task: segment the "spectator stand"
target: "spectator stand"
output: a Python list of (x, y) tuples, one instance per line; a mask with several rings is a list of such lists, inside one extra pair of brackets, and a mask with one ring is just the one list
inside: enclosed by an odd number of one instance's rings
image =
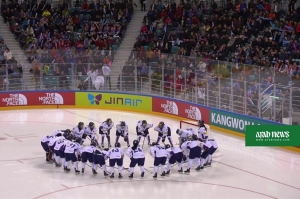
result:
[[(20, 46), (28, 56), (28, 60), (31, 64), (34, 60), (38, 60), (40, 66), (44, 63), (64, 64), (69, 65), (74, 62), (66, 63), (73, 52), (72, 60), (76, 59), (81, 64), (86, 64), (101, 63), (105, 57), (107, 64), (111, 65), (114, 55), (125, 35), (127, 26), (131, 19), (133, 12), (132, 2), (112, 2), (98, 1), (95, 3), (91, 1), (76, 1), (76, 7), (69, 7), (75, 1), (60, 1), (57, 5), (53, 0), (52, 5), (41, 0), (38, 5), (36, 2), (23, 2), (22, 4), (14, 3), (2, 4), (1, 8), (4, 19), (9, 25), (11, 31), (19, 42)], [(40, 77), (41, 70), (37, 67), (31, 69), (32, 74), (35, 70), (33, 80), (39, 85), (36, 77)], [(73, 74), (77, 74), (76, 67), (71, 69)], [(83, 59), (78, 57), (90, 57), (87, 59)], [(50, 71), (54, 70), (51, 64)]]
[[(289, 94), (293, 95), (292, 107), (293, 111), (299, 111), (300, 94), (297, 88), (299, 84), (300, 32), (300, 8), (296, 9), (289, 6), (288, 10), (278, 2), (263, 1), (259, 2), (250, 1), (247, 5), (244, 1), (236, 2), (227, 1), (226, 6), (220, 7), (212, 0), (209, 5), (202, 1), (198, 3), (188, 1), (179, 3), (158, 1), (150, 6), (149, 11), (143, 20), (143, 24), (132, 52), (128, 60), (131, 65), (136, 68), (138, 76), (143, 62), (149, 68), (159, 68), (155, 70), (150, 70), (146, 76), (152, 77), (152, 82), (146, 85), (162, 92), (169, 91), (171, 86), (171, 96), (176, 97), (175, 94), (181, 93), (186, 98), (194, 97), (193, 101), (197, 100), (196, 90), (200, 96), (208, 96), (206, 101), (202, 98), (202, 102), (208, 105), (229, 110), (235, 112), (276, 120), (276, 112), (282, 111), (282, 103), (287, 109), (283, 99), (291, 100)], [(200, 85), (197, 89), (188, 89), (186, 85)], [(185, 85), (180, 87), (180, 80)], [(127, 65), (124, 70), (129, 70)], [(295, 89), (290, 90), (293, 85)]]

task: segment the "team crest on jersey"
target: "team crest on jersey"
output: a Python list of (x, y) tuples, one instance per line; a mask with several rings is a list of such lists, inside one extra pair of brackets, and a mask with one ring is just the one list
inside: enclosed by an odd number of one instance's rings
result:
[(178, 107), (176, 103), (172, 101), (165, 101), (168, 103), (164, 104), (161, 104), (161, 108), (163, 108), (165, 113), (174, 114), (174, 115), (178, 115)]
[(2, 102), (5, 102), (6, 104), (6, 106), (12, 106), (27, 105), (27, 98), (22, 94), (9, 94), (9, 97), (8, 98), (4, 98), (3, 97)]
[(199, 108), (192, 106), (191, 105), (189, 109), (185, 109), (185, 113), (186, 113), (188, 118), (195, 120), (201, 120), (202, 116), (201, 117), (201, 113), (199, 109)]

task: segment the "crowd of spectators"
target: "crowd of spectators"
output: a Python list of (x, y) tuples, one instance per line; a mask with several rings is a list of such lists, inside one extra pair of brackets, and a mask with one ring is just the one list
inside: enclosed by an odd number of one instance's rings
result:
[(5, 43), (3, 38), (0, 35), (0, 90), (4, 90), (6, 89), (6, 85), (10, 85), (12, 87), (21, 84), (21, 79), (23, 72), (22, 65), (17, 63), (17, 61), (10, 50)]
[[(217, 100), (213, 100), (221, 90), (223, 109), (230, 105), (232, 100), (230, 96), (232, 87), (235, 95), (233, 101), (237, 102), (234, 111), (243, 113), (245, 105), (244, 97), (247, 92), (246, 102), (249, 108), (247, 114), (257, 116), (258, 99), (259, 91), (257, 84), (261, 83), (261, 92), (273, 83), (280, 84), (282, 88), (276, 91), (281, 96), (288, 97), (290, 92), (283, 88), (291, 85), (295, 87), (300, 87), (300, 7), (295, 10), (295, 1), (289, 1), (288, 9), (284, 8), (280, 1), (275, 1), (271, 4), (268, 0), (260, 0), (240, 1), (227, 0), (226, 5), (220, 6), (212, 0), (209, 6), (205, 1), (181, 1), (177, 5), (174, 0), (168, 1), (154, 0), (150, 6), (143, 20), (143, 24), (137, 37), (126, 67), (124, 67), (123, 73), (126, 77), (132, 75), (133, 70), (128, 70), (129, 66), (137, 67), (139, 76), (148, 76), (149, 66), (154, 70), (151, 77), (157, 79), (157, 85), (151, 85), (155, 87), (164, 86), (165, 90), (171, 89), (186, 93), (193, 91), (197, 94), (200, 100), (206, 95), (210, 95), (211, 105), (218, 106)], [(300, 91), (295, 89), (293, 95), (298, 97), (294, 102), (300, 109)], [(244, 91), (244, 81), (248, 82)], [(222, 81), (220, 89), (218, 81)], [(226, 78), (235, 79), (232, 82)], [(225, 70), (218, 70), (224, 66)], [(195, 75), (199, 78), (195, 81)], [(160, 71), (163, 66), (164, 72)]]
[(114, 52), (118, 47), (124, 36), (127, 26), (131, 19), (133, 12), (133, 5), (131, 1), (120, 1), (112, 2), (112, 0), (104, 1), (84, 1), (80, 6), (77, 0), (75, 7), (70, 7), (71, 1), (60, 0), (58, 4), (55, 8), (47, 1), (25, 1), (8, 1), (8, 3), (3, 2), (1, 6), (1, 12), (5, 22), (9, 24), (10, 29), (19, 43), (21, 47), (28, 55), (28, 59), (32, 64), (31, 72), (38, 77), (42, 70), (47, 75), (44, 68), (53, 75), (59, 75), (62, 71), (66, 74), (70, 75), (71, 64), (75, 64), (76, 72), (80, 74), (85, 74), (90, 69), (89, 66), (94, 65), (98, 69), (101, 63), (111, 66), (114, 56)]

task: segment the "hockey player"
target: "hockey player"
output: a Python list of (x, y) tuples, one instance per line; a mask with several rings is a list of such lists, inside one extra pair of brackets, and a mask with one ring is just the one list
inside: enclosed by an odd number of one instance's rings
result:
[(210, 148), (209, 154), (207, 160), (207, 162), (203, 165), (206, 166), (211, 166), (212, 160), (212, 156), (218, 148), (218, 145), (215, 139), (209, 139), (206, 141), (211, 142), (209, 143), (213, 146)]
[(185, 128), (187, 129), (177, 129), (176, 133), (180, 136), (179, 139), (179, 143), (180, 147), (183, 142), (183, 139), (188, 139), (190, 140), (194, 134), (195, 136), (196, 134), (194, 130), (190, 128)]
[(55, 165), (56, 167), (60, 167), (61, 165), (65, 165), (65, 155), (64, 151), (65, 147), (68, 142), (72, 142), (70, 140), (72, 139), (71, 135), (71, 131), (65, 131), (62, 136), (56, 139), (55, 138), (54, 147), (55, 161)]
[(170, 145), (166, 143), (165, 148), (167, 151), (168, 162), (166, 175), (169, 175), (173, 163), (174, 165), (177, 161), (178, 168), (179, 168), (178, 172), (181, 173), (183, 172), (182, 167), (183, 154), (182, 150), (178, 147), (170, 147)]
[(196, 170), (200, 170), (204, 169), (204, 164), (206, 163), (207, 159), (208, 155), (209, 156), (212, 146), (212, 144), (208, 141), (203, 140), (205, 141), (202, 143), (203, 153), (201, 154), (200, 163), (198, 167), (197, 166)]
[(164, 144), (164, 142), (166, 137), (167, 137), (170, 143), (171, 147), (173, 147), (173, 145), (171, 137), (171, 130), (164, 122), (160, 122), (158, 126), (153, 129), (158, 132), (157, 144), (159, 144), (159, 143), (161, 139)]
[(89, 161), (93, 172), (94, 166), (93, 156), (95, 149), (96, 151), (96, 144), (98, 144), (94, 141), (91, 141), (91, 145), (89, 146), (84, 147), (80, 152), (81, 152), (81, 159), (82, 165), (81, 163), (82, 168), (82, 172), (83, 174), (85, 170), (85, 166), (87, 162), (88, 161)]
[(93, 174), (96, 175), (97, 173), (98, 163), (102, 169), (104, 173), (105, 178), (108, 174), (107, 172), (105, 160), (108, 158), (107, 155), (109, 150), (110, 149), (106, 148), (103, 150), (97, 149), (97, 147), (93, 155), (94, 166), (93, 170)]
[(116, 163), (118, 166), (118, 170), (119, 174), (118, 178), (120, 179), (124, 176), (122, 176), (123, 165), (123, 161), (124, 153), (119, 142), (117, 142), (116, 144), (115, 142), (115, 147), (110, 149), (108, 152), (107, 156), (109, 157), (109, 161), (110, 171), (111, 173), (110, 178), (114, 178), (114, 167)]
[(91, 138), (91, 140), (98, 140), (98, 135), (96, 133), (97, 129), (95, 128), (95, 124), (92, 122), (90, 122), (88, 126), (84, 127), (84, 132), (82, 138), (82, 143), (84, 143), (84, 140), (85, 142), (87, 136)]
[(153, 127), (153, 124), (148, 124), (146, 120), (141, 120), (137, 123), (136, 127), (136, 131), (138, 138), (138, 142), (140, 142), (142, 136), (147, 137), (149, 147), (151, 145), (150, 140), (150, 135), (148, 130)]
[(130, 158), (131, 162), (130, 163), (130, 173), (129, 178), (133, 178), (134, 171), (134, 167), (135, 167), (137, 163), (140, 168), (141, 173), (141, 177), (144, 177), (144, 170), (145, 156), (143, 150), (139, 145), (139, 141), (138, 140), (134, 140), (133, 143), (133, 147), (127, 149), (126, 155)]
[(198, 131), (198, 136), (197, 134), (198, 138), (200, 138), (202, 140), (206, 140), (208, 137), (207, 133), (207, 129), (205, 125), (203, 120), (199, 120), (198, 123), (199, 128)]
[[(189, 149), (189, 153), (187, 165), (187, 170), (183, 172), (186, 174), (188, 174), (190, 173), (190, 169), (194, 160), (197, 159), (198, 165), (200, 164), (200, 158), (201, 154), (200, 141), (199, 141), (197, 136), (195, 135), (192, 136), (192, 141), (191, 141), (186, 144), (186, 148)], [(198, 166), (197, 169), (195, 170), (198, 170)]]
[(46, 136), (41, 140), (41, 144), (43, 148), (46, 153), (46, 162), (52, 163), (52, 151), (48, 145), (51, 140), (55, 140), (56, 137), (60, 137), (61, 135), (61, 133), (57, 133), (59, 134), (56, 134), (56, 136)]
[(79, 122), (78, 124), (79, 125), (73, 128), (73, 133), (76, 138), (82, 138), (82, 137), (84, 133), (84, 123), (83, 122)]
[(101, 145), (103, 149), (104, 147), (104, 138), (106, 135), (108, 142), (108, 147), (111, 147), (110, 136), (110, 131), (114, 125), (114, 124), (110, 118), (109, 118), (101, 124), (99, 128), (99, 132), (101, 136)]
[(130, 147), (128, 133), (128, 125), (123, 121), (120, 122), (120, 123), (116, 125), (116, 144), (119, 140), (120, 135), (122, 137), (123, 137), (125, 142), (127, 142), (127, 146)]
[(150, 149), (150, 153), (154, 159), (154, 174), (153, 178), (157, 178), (158, 169), (161, 164), (162, 175), (161, 173), (162, 178), (163, 177), (165, 176), (166, 169), (164, 168), (167, 158), (167, 153), (166, 149), (160, 146), (155, 142), (154, 143), (153, 141), (152, 146)]
[(71, 142), (67, 143), (67, 144), (64, 151), (65, 155), (65, 157), (66, 161), (64, 170), (67, 172), (69, 172), (70, 171), (69, 166), (70, 161), (72, 161), (74, 165), (75, 173), (75, 174), (79, 174), (81, 172), (78, 169), (78, 163), (77, 156), (81, 148), (80, 142), (81, 144), (82, 140), (80, 137), (77, 137), (75, 140), (75, 142)]

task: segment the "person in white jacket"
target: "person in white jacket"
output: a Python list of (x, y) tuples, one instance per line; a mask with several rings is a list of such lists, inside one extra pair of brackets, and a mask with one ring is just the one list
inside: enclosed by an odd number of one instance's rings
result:
[(104, 64), (106, 65), (103, 65), (102, 69), (105, 80), (105, 84), (106, 86), (109, 85), (110, 90), (111, 88), (111, 81), (110, 76), (111, 70), (108, 65)]

